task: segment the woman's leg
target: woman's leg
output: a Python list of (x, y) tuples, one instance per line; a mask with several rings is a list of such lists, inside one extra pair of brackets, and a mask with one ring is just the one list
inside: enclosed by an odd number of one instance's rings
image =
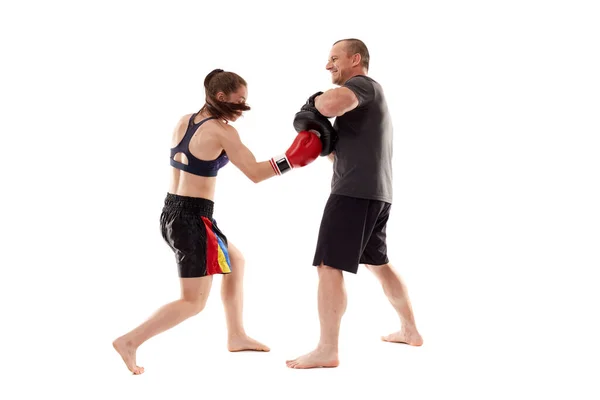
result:
[(224, 307), (228, 332), (228, 347), (229, 351), (240, 351), (244, 350), (267, 351), (271, 350), (267, 346), (247, 336), (243, 323), (243, 284), (245, 261), (241, 252), (231, 243), (228, 244), (228, 250), (231, 263), (231, 273), (223, 276), (221, 291), (221, 295)]
[(181, 278), (181, 298), (173, 302), (167, 304), (160, 308), (146, 321), (128, 333), (118, 338), (113, 342), (113, 346), (121, 356), (129, 370), (136, 374), (140, 374), (144, 372), (143, 368), (136, 365), (136, 351), (139, 346), (152, 337), (173, 327), (203, 310), (206, 304), (212, 283), (212, 276), (206, 276), (197, 278)]

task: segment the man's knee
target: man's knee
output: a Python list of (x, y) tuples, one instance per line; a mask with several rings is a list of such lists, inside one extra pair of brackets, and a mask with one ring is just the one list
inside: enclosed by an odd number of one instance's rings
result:
[(387, 263), (381, 264), (365, 264), (366, 268), (374, 272), (386, 269), (391, 269), (391, 265), (388, 261)]
[(318, 270), (319, 276), (338, 275), (342, 275), (342, 270), (326, 265), (322, 262), (321, 263), (317, 268)]
[(323, 262), (322, 262), (317, 266), (318, 268), (318, 270), (320, 273), (324, 271), (337, 271), (339, 270), (335, 268), (327, 265)]

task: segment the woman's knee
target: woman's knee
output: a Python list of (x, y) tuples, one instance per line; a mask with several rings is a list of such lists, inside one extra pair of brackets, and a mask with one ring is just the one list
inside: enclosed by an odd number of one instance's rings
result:
[(202, 311), (206, 305), (212, 284), (212, 275), (196, 278), (190, 278), (182, 279), (182, 286), (181, 299), (188, 307), (193, 315)]
[(231, 263), (233, 267), (238, 269), (243, 268), (245, 264), (245, 260), (244, 256), (240, 253), (236, 254), (232, 255), (234, 256), (230, 256)]
[(231, 242), (228, 247), (229, 255), (232, 266), (234, 269), (238, 269), (242, 268), (245, 264), (245, 260), (244, 256), (238, 248), (236, 247), (235, 247)]
[(190, 299), (185, 299), (187, 298), (182, 299), (187, 305), (192, 315), (195, 315), (203, 311), (207, 303), (207, 296), (203, 296), (203, 297), (194, 298)]

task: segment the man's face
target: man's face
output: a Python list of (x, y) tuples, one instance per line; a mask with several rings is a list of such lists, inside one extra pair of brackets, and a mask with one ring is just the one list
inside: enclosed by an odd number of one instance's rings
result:
[(331, 50), (329, 55), (329, 59), (325, 68), (331, 73), (332, 81), (334, 84), (341, 85), (346, 81), (352, 66), (352, 57), (348, 55), (345, 49), (346, 45), (343, 41), (334, 45)]

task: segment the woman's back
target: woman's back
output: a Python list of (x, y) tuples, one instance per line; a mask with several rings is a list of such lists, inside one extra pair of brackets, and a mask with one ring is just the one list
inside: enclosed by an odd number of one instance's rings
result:
[(181, 118), (173, 133), (171, 144), (171, 171), (172, 175), (170, 185), (169, 192), (180, 196), (199, 197), (214, 200), (214, 196), (216, 184), (216, 177), (218, 170), (228, 163), (228, 158), (219, 142), (218, 135), (228, 127), (221, 121), (202, 113), (197, 114), (188, 114)]

